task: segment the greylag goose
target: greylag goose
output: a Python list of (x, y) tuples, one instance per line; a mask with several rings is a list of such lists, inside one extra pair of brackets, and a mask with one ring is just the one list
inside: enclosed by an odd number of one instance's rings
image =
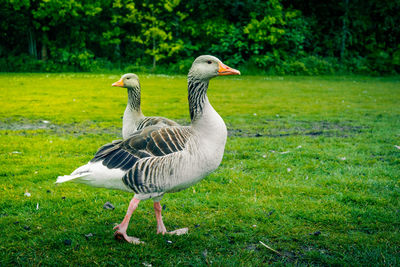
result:
[(76, 169), (72, 174), (58, 177), (56, 183), (62, 183), (70, 180), (92, 186), (123, 190), (136, 193), (130, 202), (125, 218), (121, 223), (115, 227), (115, 237), (134, 244), (142, 243), (139, 239), (128, 236), (126, 232), (131, 216), (141, 200), (153, 198), (155, 214), (157, 221), (157, 233), (167, 234), (162, 218), (160, 201), (165, 193), (177, 192), (191, 186), (199, 181), (218, 167), (223, 157), (227, 134), (226, 126), (223, 120), (210, 104), (207, 95), (207, 91), (210, 79), (220, 75), (240, 75), (240, 72), (225, 65), (216, 57), (205, 55), (197, 58), (193, 63), (188, 75), (188, 98), (191, 121), (191, 126), (171, 126), (161, 127), (156, 125), (150, 126), (136, 132), (129, 138), (123, 141), (115, 141), (100, 148), (89, 163)]
[(123, 139), (126, 139), (138, 130), (142, 129), (151, 125), (170, 126), (176, 126), (180, 125), (173, 121), (166, 118), (160, 117), (145, 117), (141, 110), (141, 88), (138, 76), (132, 73), (128, 73), (123, 75), (118, 81), (112, 84), (112, 86), (122, 87), (127, 88), (128, 98), (128, 102), (124, 114), (123, 118), (123, 122), (122, 133)]

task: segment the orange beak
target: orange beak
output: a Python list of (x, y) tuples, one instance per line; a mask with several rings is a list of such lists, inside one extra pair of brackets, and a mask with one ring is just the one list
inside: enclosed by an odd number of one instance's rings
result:
[(240, 71), (239, 71), (235, 69), (231, 68), (228, 66), (220, 62), (219, 61), (219, 66), (218, 75), (222, 76), (223, 75), (240, 75)]
[(112, 84), (112, 86), (121, 87), (123, 87), (124, 86), (123, 81), (121, 78), (120, 80)]

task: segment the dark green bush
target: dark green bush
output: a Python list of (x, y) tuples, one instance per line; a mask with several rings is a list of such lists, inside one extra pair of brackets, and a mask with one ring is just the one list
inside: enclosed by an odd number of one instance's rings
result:
[(0, 8), (0, 71), (97, 71), (115, 69), (126, 71), (143, 70), (157, 72), (186, 73), (194, 58), (202, 54), (211, 54), (220, 58), (227, 64), (236, 67), (243, 66), (247, 69), (257, 68), (267, 74), (313, 75), (352, 72), (350, 73), (394, 74), (400, 72), (400, 28), (395, 26), (400, 24), (400, 0), (392, 1), (362, 0), (332, 2), (289, 0), (254, 1), (250, 0), (214, 1), (198, 0), (179, 1), (163, 0), (158, 1), (146, 0), (103, 0), (97, 1), (65, 0), (61, 1), (55, 0), (20, 1), (4, 0)]
[(315, 56), (309, 56), (301, 59), (301, 62), (303, 62), (309, 74), (313, 75), (332, 74), (338, 71), (339, 68), (337, 60), (333, 58), (323, 58)]

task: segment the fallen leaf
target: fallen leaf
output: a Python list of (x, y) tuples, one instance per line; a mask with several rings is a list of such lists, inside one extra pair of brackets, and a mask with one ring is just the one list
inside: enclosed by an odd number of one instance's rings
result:
[(85, 238), (88, 240), (90, 240), (88, 239), (92, 237), (95, 236), (91, 233), (87, 234), (85, 234)]
[(175, 235), (179, 236), (180, 235), (187, 234), (188, 232), (188, 228), (182, 228), (180, 229), (179, 229), (169, 232), (166, 233), (170, 235)]

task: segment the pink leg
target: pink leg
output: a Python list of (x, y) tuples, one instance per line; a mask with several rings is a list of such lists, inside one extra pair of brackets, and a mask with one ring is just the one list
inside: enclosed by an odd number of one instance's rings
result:
[(136, 199), (137, 198), (132, 198), (129, 205), (126, 215), (121, 223), (113, 228), (114, 230), (118, 230), (114, 233), (115, 238), (120, 240), (124, 240), (130, 243), (138, 244), (143, 243), (137, 238), (128, 236), (126, 232), (128, 227), (131, 216), (138, 206), (140, 200)]
[(163, 236), (167, 231), (163, 222), (161, 213), (162, 209), (160, 202), (154, 202), (154, 208), (157, 221), (157, 234), (161, 233)]

